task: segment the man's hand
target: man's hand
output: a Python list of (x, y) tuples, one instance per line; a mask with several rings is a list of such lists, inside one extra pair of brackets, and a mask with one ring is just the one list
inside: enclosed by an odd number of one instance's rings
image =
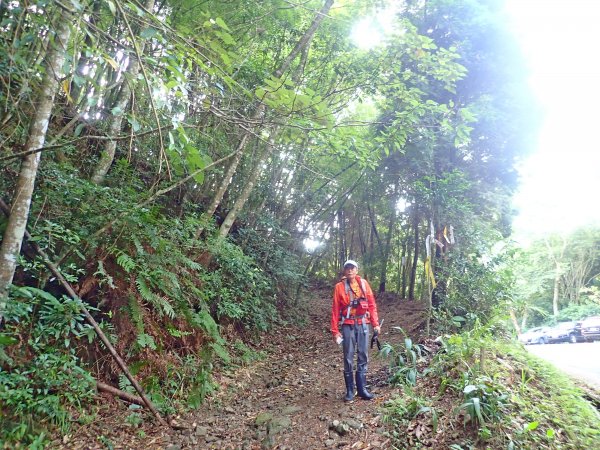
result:
[(333, 340), (336, 344), (340, 344), (342, 337), (341, 333), (337, 333), (337, 334), (333, 336)]

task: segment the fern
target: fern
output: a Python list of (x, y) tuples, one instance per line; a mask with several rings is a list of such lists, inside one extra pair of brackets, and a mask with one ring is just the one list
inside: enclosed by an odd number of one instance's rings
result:
[(194, 261), (183, 254), (178, 254), (177, 257), (177, 262), (186, 267), (194, 271), (200, 271), (204, 269), (202, 265)]
[(145, 255), (146, 253), (138, 237), (136, 236), (135, 235), (132, 239), (135, 246), (138, 254), (141, 255)]
[(171, 325), (167, 325), (167, 330), (168, 332), (171, 336), (179, 338), (192, 334), (191, 332), (187, 331), (180, 330)]
[(159, 296), (153, 292), (148, 286), (145, 279), (140, 275), (136, 279), (136, 285), (140, 294), (144, 300), (153, 305), (158, 312), (161, 317), (165, 313), (169, 318), (173, 319), (175, 316), (175, 310), (169, 302), (167, 296), (163, 297)]
[(131, 394), (135, 394), (136, 393), (135, 389), (132, 385), (128, 378), (123, 374), (120, 374), (118, 383), (119, 385), (119, 389), (123, 391)]
[(229, 353), (225, 347), (218, 343), (214, 342), (210, 344), (210, 346), (218, 357), (226, 363), (230, 363), (231, 358), (230, 357)]
[(221, 336), (218, 330), (218, 326), (208, 311), (203, 309), (196, 314), (192, 317), (192, 324), (197, 327), (203, 329), (214, 341), (219, 342), (224, 342), (224, 340)]
[[(163, 271), (159, 273), (162, 279), (166, 279), (170, 282), (174, 289), (179, 290), (181, 289), (177, 275), (172, 272), (168, 271)], [(161, 289), (163, 292), (168, 293), (165, 289)]]
[(116, 287), (114, 283), (114, 281), (111, 275), (106, 272), (103, 263), (103, 261), (99, 260), (98, 263), (98, 268), (94, 275), (98, 275), (102, 277), (100, 280), (100, 286), (102, 286), (102, 284), (106, 282), (111, 289), (115, 289)]
[(157, 348), (156, 344), (153, 337), (151, 335), (144, 333), (142, 333), (137, 336), (136, 342), (141, 348), (145, 348), (147, 347), (153, 350), (156, 350)]
[(145, 279), (140, 276), (139, 275), (136, 279), (136, 285), (138, 289), (138, 291), (142, 297), (142, 298), (148, 302), (152, 303), (154, 300), (155, 295), (148, 286), (145, 280)]
[(135, 325), (138, 333), (144, 333), (143, 313), (138, 303), (136, 298), (132, 295), (130, 295), (128, 301), (129, 299), (129, 311), (132, 321)]
[(121, 267), (128, 273), (130, 273), (137, 265), (135, 261), (127, 254), (121, 250), (117, 250), (117, 264)]

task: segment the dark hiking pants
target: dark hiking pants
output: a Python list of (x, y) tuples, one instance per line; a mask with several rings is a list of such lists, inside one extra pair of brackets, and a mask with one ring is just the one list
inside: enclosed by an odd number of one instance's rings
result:
[(357, 373), (366, 373), (368, 366), (368, 353), (369, 331), (369, 324), (362, 324), (354, 325), (346, 324), (342, 325), (342, 329), (344, 361), (344, 373), (352, 373), (354, 368), (354, 354), (357, 353)]

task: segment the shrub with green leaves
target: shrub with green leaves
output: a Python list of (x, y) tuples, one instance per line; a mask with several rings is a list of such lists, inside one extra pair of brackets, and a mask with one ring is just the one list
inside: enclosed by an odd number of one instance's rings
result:
[(35, 288), (22, 287), (13, 289), (7, 305), (6, 325), (0, 336), (0, 416), (4, 425), (0, 431), (0, 439), (14, 443), (28, 444), (43, 441), (46, 426), (57, 426), (64, 432), (70, 427), (70, 412), (73, 407), (79, 409), (94, 396), (95, 382), (77, 356), (77, 346), (90, 342), (94, 337), (94, 331), (89, 325), (85, 324), (79, 301), (64, 297), (59, 299), (48, 293)]

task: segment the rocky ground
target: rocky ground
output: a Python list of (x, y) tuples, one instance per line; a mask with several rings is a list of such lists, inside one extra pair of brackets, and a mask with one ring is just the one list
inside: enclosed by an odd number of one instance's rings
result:
[[(221, 387), (219, 393), (208, 399), (200, 409), (175, 418), (181, 429), (164, 429), (148, 420), (140, 424), (127, 423), (126, 418), (131, 412), (121, 403), (108, 398), (96, 421), (75, 430), (52, 448), (168, 449), (175, 450), (191, 448), (204, 449), (304, 449), (345, 448), (352, 449), (391, 448), (380, 406), (388, 399), (400, 393), (399, 389), (388, 385), (388, 361), (372, 350), (367, 381), (376, 397), (373, 401), (356, 400), (346, 404), (341, 400), (345, 392), (341, 348), (333, 342), (329, 331), (330, 301), (329, 292), (320, 292), (308, 300), (307, 321), (303, 326), (286, 326), (263, 338), (260, 346), (266, 353), (266, 357), (233, 373), (214, 374)], [(385, 319), (380, 341), (394, 344), (403, 341), (404, 335), (399, 326), (410, 336), (417, 337), (424, 324), (424, 313), (422, 304), (383, 298), (378, 301), (381, 318)]]

